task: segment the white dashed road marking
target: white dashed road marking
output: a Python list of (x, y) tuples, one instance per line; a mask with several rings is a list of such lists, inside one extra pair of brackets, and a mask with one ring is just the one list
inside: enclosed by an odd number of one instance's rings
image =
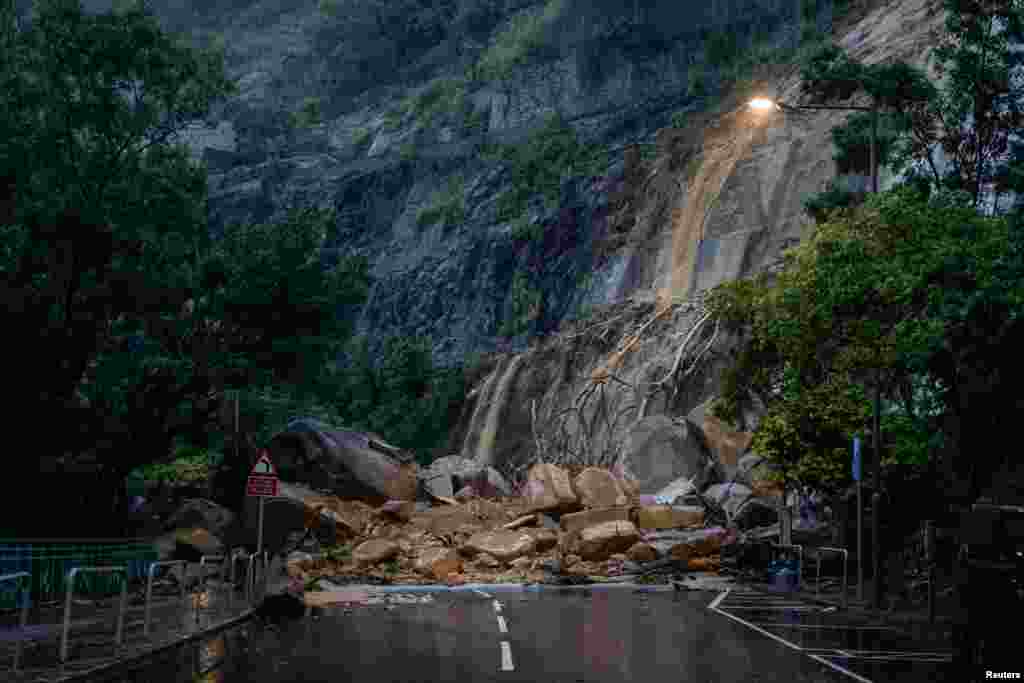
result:
[(501, 641), (502, 665), (501, 669), (504, 671), (511, 671), (515, 669), (512, 662), (510, 646), (507, 641)]
[(499, 627), (499, 631), (502, 633), (506, 633), (508, 632), (506, 623), (504, 617), (499, 615), (497, 618)]
[(500, 613), (502, 608), (502, 603), (497, 600), (494, 600), (493, 603), (495, 612), (496, 612)]

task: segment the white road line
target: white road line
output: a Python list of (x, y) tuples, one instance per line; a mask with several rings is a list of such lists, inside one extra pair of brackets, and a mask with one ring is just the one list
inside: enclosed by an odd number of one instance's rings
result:
[(506, 623), (504, 617), (499, 615), (497, 618), (499, 629), (501, 633), (506, 633), (508, 632)]
[(474, 592), (482, 597), (490, 599), (491, 595), (479, 589), (473, 589)]
[(512, 671), (514, 668), (511, 656), (510, 644), (506, 641), (501, 642), (502, 663), (501, 670), (506, 671)]
[[(798, 652), (805, 654), (802, 648), (755, 625), (737, 616), (721, 610), (714, 606), (723, 598), (725, 593), (715, 600), (708, 608), (715, 612), (755, 630), (760, 633), (769, 637)], [(832, 669), (848, 676), (861, 683), (874, 683), (869, 679), (865, 678), (839, 665), (833, 663), (817, 655), (807, 654), (810, 658)]]
[(493, 600), (493, 604), (495, 612), (500, 613), (502, 608), (502, 603), (497, 600)]
[(855, 656), (872, 656), (895, 657), (907, 656), (908, 657), (920, 656), (925, 657), (950, 657), (953, 653), (945, 652), (916, 652), (894, 651), (872, 650), (853, 650), (848, 651)]
[(723, 609), (759, 609), (762, 611), (767, 611), (773, 609), (777, 609), (780, 611), (807, 612), (814, 612), (821, 611), (821, 607), (743, 607), (730, 605), (726, 605)]
[(880, 630), (898, 632), (903, 632), (899, 629), (886, 626), (855, 626), (833, 625), (793, 624), (782, 622), (753, 622), (760, 626), (776, 626), (789, 628), (822, 629), (862, 630)]
[(717, 608), (721, 601), (725, 599), (730, 593), (730, 589), (727, 589), (722, 593), (709, 605), (709, 609), (713, 610)]
[(847, 652), (845, 650), (837, 649), (838, 650), (834, 650), (847, 658), (851, 658), (851, 655)]

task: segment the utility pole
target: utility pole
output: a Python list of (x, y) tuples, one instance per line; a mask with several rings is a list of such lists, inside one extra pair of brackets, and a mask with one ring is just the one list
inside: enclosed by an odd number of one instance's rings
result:
[(874, 414), (874, 472), (873, 476), (874, 490), (872, 497), (872, 507), (873, 587), (872, 604), (875, 609), (879, 609), (882, 601), (882, 573), (880, 528), (881, 518), (881, 445), (880, 422), (881, 388), (880, 372), (875, 389)]

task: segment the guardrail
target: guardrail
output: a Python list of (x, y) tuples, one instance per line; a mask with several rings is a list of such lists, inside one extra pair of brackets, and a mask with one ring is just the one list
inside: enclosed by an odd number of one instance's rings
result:
[[(22, 602), (20, 613), (19, 626), (21, 634), (25, 633), (27, 625), (28, 610), (29, 604), (31, 575), (27, 572), (17, 572), (0, 576), (0, 583), (7, 581), (16, 581), (23, 578), (30, 579), (23, 587), (21, 592)], [(23, 639), (19, 638), (16, 645), (15, 655), (13, 660), (12, 671), (18, 672), (24, 643)]]
[(124, 572), (126, 576), (122, 576), (121, 598), (115, 635), (115, 647), (119, 648), (122, 641), (125, 609), (127, 605), (127, 566), (109, 566), (107, 567), (80, 567), (72, 568), (68, 573), (66, 580), (67, 584), (65, 608), (60, 650), (60, 659), (63, 664), (67, 660), (69, 636), (71, 620), (71, 612), (74, 582), (75, 577), (80, 573), (90, 572), (95, 573), (105, 573)]
[(848, 551), (842, 548), (826, 547), (825, 546), (814, 548), (818, 551), (817, 560), (816, 587), (815, 595), (820, 596), (821, 578), (821, 568), (822, 552), (833, 552), (842, 554), (843, 558), (842, 605), (844, 609), (848, 607)]
[(164, 561), (153, 563), (150, 567), (148, 572), (146, 593), (145, 597), (144, 620), (144, 637), (149, 637), (151, 610), (152, 586), (156, 569), (161, 566), (167, 566), (182, 565), (182, 575), (180, 585), (180, 596), (183, 606), (185, 602), (185, 595), (187, 576), (187, 562), (184, 560), (174, 560), (172, 561)]
[[(217, 561), (223, 561), (224, 565), (220, 570), (222, 579), (230, 578), (226, 603), (230, 611), (236, 587), (236, 561), (240, 559), (247, 563), (245, 576), (244, 597), (247, 604), (252, 605), (254, 600), (266, 594), (269, 580), (269, 552), (247, 553), (241, 549), (235, 549), (224, 556), (204, 556), (200, 558), (200, 577), (194, 589), (201, 595), (207, 594), (207, 568)], [(128, 576), (127, 567), (117, 566), (74, 567), (67, 572), (65, 578), (65, 596), (60, 625), (59, 660), (53, 664), (62, 668), (69, 659), (72, 619), (72, 611), (76, 582), (83, 574), (112, 574), (121, 579), (120, 596), (114, 642), (114, 656), (121, 654), (125, 639), (125, 616), (127, 609)], [(183, 560), (153, 562), (147, 570), (142, 629), (142, 639), (151, 640), (151, 634), (154, 578), (159, 568), (181, 565), (180, 600), (183, 610), (191, 609), (186, 598), (188, 574), (188, 562)], [(25, 644), (33, 639), (28, 635), (29, 612), (32, 576), (30, 572), (17, 572), (0, 576), (0, 584), (9, 581), (21, 581), (20, 629), (17, 638), (11, 671), (19, 672), (23, 666), (22, 657)], [(200, 601), (194, 601), (197, 624), (199, 619)], [(258, 591), (258, 579), (262, 585), (262, 591)]]

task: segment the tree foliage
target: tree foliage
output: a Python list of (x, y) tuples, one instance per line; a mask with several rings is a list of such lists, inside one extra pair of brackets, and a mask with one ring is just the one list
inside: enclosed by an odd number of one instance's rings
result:
[(322, 268), (319, 256), (331, 215), (313, 210), (294, 211), (281, 225), (232, 226), (221, 239), (214, 239), (206, 225), (206, 173), (173, 138), (175, 132), (206, 113), (211, 102), (236, 90), (224, 75), (222, 53), (192, 50), (182, 39), (163, 34), (152, 15), (136, 4), (108, 14), (86, 15), (76, 0), (44, 0), (29, 26), (12, 23), (13, 3), (5, 1), (0, 46), (0, 90), (5, 105), (0, 112), (0, 245), (0, 288), (10, 323), (4, 339), (5, 357), (20, 368), (7, 385), (15, 424), (54, 424), (36, 459), (15, 459), (9, 464), (25, 481), (91, 461), (100, 508), (116, 503), (124, 474), (140, 465), (168, 460), (182, 439), (204, 446), (226, 389), (271, 385), (294, 386), (310, 381), (348, 333), (337, 309), (362, 301), (366, 291), (366, 263), (347, 258), (332, 269)]
[[(726, 372), (725, 390), (716, 410), (724, 419), (733, 419), (753, 393), (770, 409), (756, 435), (754, 446), (783, 466), (781, 477), (797, 485), (833, 488), (848, 483), (849, 443), (853, 434), (870, 432), (870, 399), (879, 386), (883, 400), (882, 433), (886, 441), (885, 462), (943, 462), (951, 481), (963, 481), (975, 497), (1006, 453), (976, 448), (995, 429), (1008, 429), (1015, 383), (1021, 380), (1012, 359), (1024, 329), (1019, 320), (1024, 309), (1024, 268), (1019, 235), (1009, 219), (980, 217), (971, 205), (955, 205), (905, 187), (871, 198), (862, 208), (838, 212), (817, 226), (812, 238), (787, 253), (787, 266), (772, 283), (768, 276), (723, 284), (709, 298), (713, 312), (743, 339), (735, 366)], [(973, 444), (970, 457), (955, 457)]]
[[(1010, 136), (1024, 121), (1020, 107), (1024, 57), (1009, 46), (1023, 37), (1022, 4), (1019, 0), (931, 0), (946, 11), (945, 33), (933, 53), (939, 77), (945, 77), (942, 89), (937, 88), (921, 70), (899, 61), (887, 64), (865, 65), (849, 57), (840, 47), (831, 44), (818, 51), (802, 70), (803, 92), (818, 102), (846, 100), (858, 93), (864, 93), (881, 112), (889, 113), (896, 126), (898, 144), (892, 153), (896, 170), (912, 169), (929, 177), (930, 186), (968, 192), (977, 208), (986, 185), (1002, 176), (1001, 168), (1010, 160)], [(848, 156), (856, 141), (862, 156), (867, 156), (868, 129), (861, 117), (850, 122), (836, 133), (846, 142), (838, 145)], [(943, 167), (936, 154), (940, 148), (949, 162)]]

